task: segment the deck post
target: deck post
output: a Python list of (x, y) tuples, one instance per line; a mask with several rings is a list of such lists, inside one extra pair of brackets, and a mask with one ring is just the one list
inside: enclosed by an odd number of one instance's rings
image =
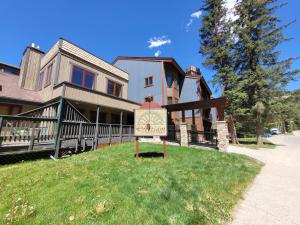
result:
[(112, 129), (112, 125), (110, 124), (109, 124), (109, 145), (111, 145)]
[(2, 140), (3, 138), (1, 136), (1, 132), (3, 124), (3, 117), (0, 117), (0, 148), (2, 144)]
[(120, 143), (122, 143), (122, 139), (123, 129), (123, 113), (121, 110), (120, 117)]
[(81, 145), (82, 130), (82, 122), (80, 122), (79, 127), (79, 132), (77, 141), (76, 152), (78, 152), (79, 148)]
[(63, 97), (61, 97), (59, 101), (59, 104), (57, 112), (57, 122), (55, 132), (55, 145), (54, 143), (55, 151), (54, 158), (56, 158), (57, 159), (59, 155), (59, 151), (61, 146), (60, 136), (61, 132), (62, 119), (63, 119), (64, 106), (65, 102)]
[(33, 123), (30, 139), (30, 143), (28, 148), (29, 152), (31, 150), (33, 150), (34, 142), (34, 138), (35, 140), (34, 136), (35, 134), (36, 124), (34, 121)]
[(99, 123), (99, 115), (100, 107), (98, 104), (97, 108), (96, 123), (95, 131), (94, 140), (94, 151), (97, 147), (98, 143), (98, 139)]

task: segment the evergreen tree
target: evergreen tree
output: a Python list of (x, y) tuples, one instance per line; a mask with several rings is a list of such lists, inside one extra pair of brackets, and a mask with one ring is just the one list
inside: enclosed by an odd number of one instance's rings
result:
[(276, 0), (242, 0), (236, 8), (238, 17), (235, 23), (235, 31), (238, 40), (235, 46), (235, 55), (237, 66), (236, 70), (240, 80), (239, 84), (243, 92), (247, 94), (242, 104), (244, 111), (244, 117), (252, 121), (256, 127), (257, 144), (260, 145), (263, 143), (263, 137), (264, 127), (269, 118), (271, 102), (282, 91), (289, 81), (295, 77), (299, 70), (290, 71), (290, 67), (294, 59), (290, 58), (283, 61), (279, 61), (280, 52), (277, 47), (281, 43), (287, 40), (281, 31), (289, 25), (279, 26), (280, 19), (275, 14), (276, 9), (280, 8), (285, 4), (276, 5)]
[(202, 25), (200, 29), (200, 40), (201, 46), (200, 51), (206, 58), (204, 65), (215, 71), (216, 71), (213, 82), (215, 86), (217, 84), (222, 87), (222, 95), (227, 97), (229, 101), (229, 105), (226, 109), (226, 112), (229, 124), (229, 131), (230, 131), (233, 143), (237, 143), (237, 139), (234, 122), (234, 118), (238, 111), (240, 101), (244, 94), (239, 91), (236, 74), (234, 70), (234, 59), (232, 53), (233, 53), (234, 41), (232, 35), (232, 21), (229, 20), (227, 16), (227, 11), (224, 0), (203, 0), (203, 5), (201, 9), (204, 13), (202, 20)]

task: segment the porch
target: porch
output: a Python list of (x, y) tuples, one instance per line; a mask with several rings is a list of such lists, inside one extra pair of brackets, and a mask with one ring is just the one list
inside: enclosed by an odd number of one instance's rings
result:
[[(203, 146), (214, 147), (218, 145), (217, 121), (224, 121), (224, 110), (227, 103), (226, 98), (222, 97), (220, 98), (211, 99), (189, 102), (166, 105), (162, 106), (162, 107), (167, 109), (168, 115), (168, 140), (178, 142), (182, 142), (183, 136), (186, 136), (186, 145), (199, 145)], [(171, 118), (174, 118), (174, 113), (175, 115), (182, 114), (176, 117), (180, 117), (176, 122)], [(186, 132), (186, 135), (181, 133)]]
[[(11, 155), (44, 151), (52, 151), (57, 159), (65, 150), (73, 149), (75, 153), (82, 151), (116, 143), (128, 142), (134, 140), (133, 132), (134, 130), (132, 125), (128, 125), (133, 119), (133, 112), (122, 111), (101, 106), (96, 106), (92, 104), (76, 102), (61, 97), (60, 99), (44, 106), (15, 116), (0, 115), (0, 155)], [(78, 105), (78, 109), (74, 105)]]

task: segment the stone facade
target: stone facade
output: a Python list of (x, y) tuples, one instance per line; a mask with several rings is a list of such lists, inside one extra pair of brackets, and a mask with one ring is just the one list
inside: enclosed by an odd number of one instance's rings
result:
[(227, 122), (225, 121), (216, 121), (217, 135), (217, 139), (218, 143), (217, 146), (220, 151), (222, 151), (226, 152), (229, 145), (229, 135), (228, 131)]
[(188, 147), (188, 135), (187, 124), (185, 123), (181, 123), (180, 126), (180, 142), (181, 146), (183, 146)]

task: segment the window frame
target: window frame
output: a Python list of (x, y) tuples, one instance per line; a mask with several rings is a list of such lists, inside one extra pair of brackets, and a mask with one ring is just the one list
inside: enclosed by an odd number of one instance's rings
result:
[[(106, 89), (106, 94), (108, 94), (108, 95), (120, 98), (122, 98), (123, 94), (123, 84), (117, 81), (107, 78)], [(108, 86), (109, 82), (113, 82), (114, 83), (113, 94), (108, 93)], [(116, 96), (116, 88), (117, 84), (120, 85), (120, 96)]]
[[(48, 66), (47, 67), (47, 72), (45, 69), (46, 73), (44, 87), (44, 88), (50, 85), (51, 84), (51, 80), (53, 68), (53, 62)], [(49, 71), (50, 69), (50, 73)]]
[[(70, 82), (74, 85), (77, 85), (90, 90), (95, 90), (96, 84), (96, 73), (93, 72), (87, 69), (77, 65), (75, 65), (73, 63), (71, 73), (71, 78)], [(79, 69), (83, 71), (82, 76), (82, 78), (81, 85), (77, 84), (73, 82), (74, 70), (75, 68)], [(93, 78), (93, 83), (92, 88), (87, 87), (85, 84), (86, 79), (87, 75), (88, 74), (92, 74)]]
[[(154, 86), (154, 81), (153, 76), (147, 76), (149, 77), (145, 77), (144, 80), (144, 86), (145, 88), (149, 87)], [(149, 83), (150, 79), (150, 77), (152, 81), (150, 85)]]

